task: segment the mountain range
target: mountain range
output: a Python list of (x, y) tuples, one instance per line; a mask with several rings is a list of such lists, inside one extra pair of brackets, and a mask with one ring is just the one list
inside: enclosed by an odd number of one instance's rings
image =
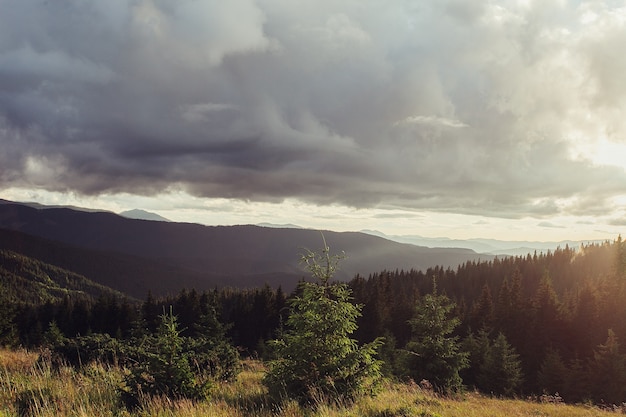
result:
[(470, 249), (478, 253), (482, 254), (502, 256), (524, 256), (530, 253), (553, 251), (558, 248), (564, 248), (567, 246), (574, 248), (580, 247), (581, 244), (598, 243), (604, 242), (600, 240), (575, 241), (573, 240), (551, 241), (506, 241), (494, 239), (477, 238), (467, 239), (452, 239), (445, 237), (437, 237), (435, 238), (416, 235), (388, 235), (376, 230), (363, 230), (360, 232), (381, 237), (398, 242), (412, 244), (432, 248), (463, 248)]
[[(198, 224), (132, 219), (109, 212), (79, 210), (75, 208), (45, 206), (12, 202), (4, 200), (0, 202), (0, 248), (14, 251), (78, 273), (99, 283), (142, 299), (149, 290), (157, 294), (176, 292), (183, 288), (207, 289), (226, 286), (238, 287), (281, 286), (286, 290), (292, 290), (300, 279), (306, 278), (308, 274), (299, 263), (300, 257), (307, 249), (319, 250), (323, 245), (321, 232), (307, 229), (265, 227), (251, 225), (231, 226), (206, 226)], [(357, 274), (366, 275), (384, 270), (408, 269), (425, 270), (430, 267), (438, 266), (454, 268), (467, 261), (492, 259), (493, 255), (481, 255), (469, 249), (457, 248), (430, 248), (397, 242), (364, 233), (323, 231), (323, 236), (333, 253), (345, 252), (346, 257), (341, 263), (336, 278), (348, 281)]]

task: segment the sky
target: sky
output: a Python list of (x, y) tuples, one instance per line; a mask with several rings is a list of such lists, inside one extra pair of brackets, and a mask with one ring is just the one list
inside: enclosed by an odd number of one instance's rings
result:
[(334, 230), (378, 230), (385, 233), (460, 238), (481, 237), (508, 240), (614, 239), (626, 230), (626, 7), (622, 1), (339, 0), (57, 0), (0, 0), (0, 198), (122, 211), (140, 207), (173, 220), (213, 224), (254, 224), (264, 222)]

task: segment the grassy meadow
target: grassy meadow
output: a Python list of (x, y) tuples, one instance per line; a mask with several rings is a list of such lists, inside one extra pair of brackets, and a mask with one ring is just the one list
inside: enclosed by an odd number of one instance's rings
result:
[(352, 404), (330, 405), (321, 400), (315, 408), (304, 408), (290, 400), (275, 405), (271, 402), (261, 381), (264, 372), (263, 363), (256, 361), (245, 361), (243, 370), (235, 382), (218, 384), (214, 388), (211, 400), (199, 402), (187, 400), (174, 401), (168, 398), (143, 398), (138, 408), (129, 411), (121, 403), (119, 389), (123, 384), (124, 369), (95, 363), (88, 364), (79, 370), (69, 367), (54, 367), (37, 353), (22, 351), (0, 350), (0, 416), (83, 416), (87, 417), (110, 416), (134, 416), (193, 417), (197, 416), (238, 417), (403, 417), (411, 416), (428, 417), (489, 417), (542, 416), (571, 417), (614, 416), (615, 413), (588, 406), (574, 406), (562, 404), (545, 404), (529, 401), (494, 399), (473, 393), (469, 393), (453, 398), (443, 398), (421, 389), (418, 385), (386, 382), (384, 390), (375, 398), (363, 398)]

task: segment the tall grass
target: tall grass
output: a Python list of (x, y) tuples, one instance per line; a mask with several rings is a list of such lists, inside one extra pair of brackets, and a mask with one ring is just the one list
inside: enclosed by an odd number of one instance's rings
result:
[(559, 404), (543, 404), (527, 401), (494, 399), (471, 393), (455, 398), (440, 398), (414, 384), (386, 383), (383, 391), (375, 398), (365, 397), (353, 403), (331, 404), (320, 398), (315, 407), (305, 408), (292, 401), (273, 403), (261, 381), (264, 372), (263, 363), (245, 360), (243, 370), (235, 382), (216, 384), (210, 401), (173, 400), (165, 397), (144, 397), (136, 410), (127, 410), (121, 403), (119, 391), (124, 382), (124, 369), (97, 363), (88, 364), (79, 370), (66, 366), (52, 366), (50, 360), (35, 353), (24, 351), (0, 350), (0, 417), (19, 416), (63, 416), (176, 417), (363, 417), (520, 417), (525, 416), (584, 417), (616, 416), (615, 414), (594, 408)]

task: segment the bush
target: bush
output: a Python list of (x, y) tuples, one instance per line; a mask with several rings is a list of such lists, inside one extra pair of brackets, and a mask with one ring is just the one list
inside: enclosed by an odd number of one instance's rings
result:
[(91, 362), (96, 361), (109, 364), (125, 364), (128, 357), (129, 347), (117, 339), (113, 338), (109, 335), (96, 333), (88, 336), (82, 336), (67, 340), (52, 347), (52, 352), (54, 357), (75, 366), (79, 366)]

